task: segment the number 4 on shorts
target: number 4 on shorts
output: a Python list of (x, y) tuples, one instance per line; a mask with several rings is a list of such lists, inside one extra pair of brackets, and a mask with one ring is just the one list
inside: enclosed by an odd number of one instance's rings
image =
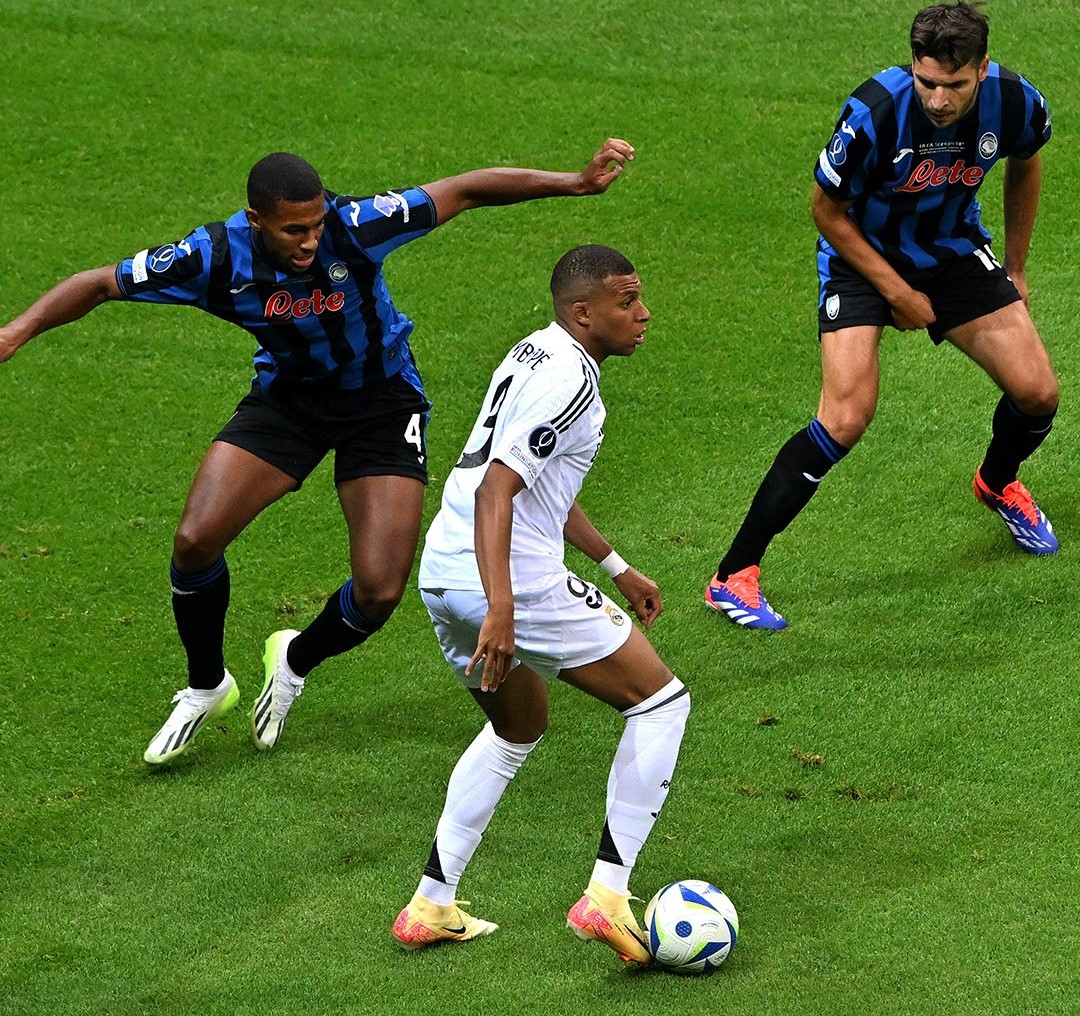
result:
[(418, 453), (418, 460), (422, 463), (424, 460), (424, 453), (423, 438), (420, 414), (413, 414), (404, 432), (404, 437), (405, 441), (415, 446)]

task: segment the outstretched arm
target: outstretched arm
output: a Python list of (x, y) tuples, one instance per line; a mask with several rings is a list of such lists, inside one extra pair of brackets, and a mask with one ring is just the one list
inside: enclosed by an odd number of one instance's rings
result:
[(1029, 294), (1026, 278), (1026, 262), (1041, 193), (1042, 167), (1040, 154), (1036, 153), (1033, 157), (1023, 160), (1014, 156), (1006, 159), (1004, 181), (1005, 263), (1005, 267), (1026, 305)]
[(494, 691), (507, 675), (515, 652), (514, 605), (510, 566), (513, 497), (524, 488), (524, 480), (514, 471), (497, 460), (491, 462), (475, 494), (474, 541), (478, 568), (488, 604), (488, 608), (479, 633), (477, 647), (466, 669), (466, 674), (471, 674), (478, 661), (483, 660), (481, 691)]
[(424, 185), (423, 189), (434, 202), (439, 225), (463, 211), (479, 207), (511, 204), (534, 199), (558, 196), (580, 196), (602, 193), (618, 178), (627, 162), (634, 157), (634, 148), (622, 139), (607, 139), (582, 171), (573, 174), (530, 169), (504, 168), (479, 169)]
[(21, 346), (40, 333), (81, 318), (105, 301), (122, 296), (115, 278), (116, 266), (107, 266), (78, 273), (61, 282), (42, 296), (20, 315), (0, 330), (0, 362), (10, 359)]
[(591, 521), (579, 504), (575, 501), (570, 510), (563, 531), (564, 539), (598, 563), (608, 572), (616, 586), (625, 597), (634, 613), (645, 627), (650, 627), (663, 610), (659, 588), (655, 582), (623, 561)]

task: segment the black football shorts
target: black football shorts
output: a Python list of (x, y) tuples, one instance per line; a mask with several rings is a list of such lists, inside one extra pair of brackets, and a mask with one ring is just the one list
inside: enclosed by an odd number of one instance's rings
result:
[[(937, 319), (926, 329), (935, 344), (941, 343), (949, 330), (1020, 300), (1019, 292), (987, 244), (972, 254), (953, 259), (942, 266), (900, 273), (913, 288), (928, 295)], [(889, 304), (869, 282), (840, 258), (819, 255), (819, 334), (862, 325), (895, 326)]]
[(255, 379), (250, 392), (239, 403), (234, 415), (214, 439), (246, 450), (296, 479), (298, 487), (331, 449), (335, 451), (335, 484), (364, 476), (391, 475), (411, 477), (427, 483), (426, 427), (431, 406), (422, 393), (399, 374), (360, 389), (325, 391), (288, 390), (266, 394)]

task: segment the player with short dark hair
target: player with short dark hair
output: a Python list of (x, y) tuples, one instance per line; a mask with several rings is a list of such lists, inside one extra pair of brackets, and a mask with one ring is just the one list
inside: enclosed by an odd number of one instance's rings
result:
[[(1052, 133), (1044, 97), (1023, 77), (987, 58), (987, 18), (970, 3), (933, 5), (917, 13), (911, 28), (912, 64), (884, 70), (858, 87), (845, 104), (832, 138), (818, 158), (811, 209), (818, 229), (819, 321), (823, 387), (816, 417), (783, 446), (756, 493), (746, 517), (705, 592), (706, 604), (742, 626), (777, 630), (787, 625), (759, 591), (760, 563), (772, 538), (788, 526), (812, 497), (826, 473), (850, 451), (873, 419), (878, 397), (879, 347), (884, 327), (927, 330), (935, 345), (946, 339), (982, 367), (1003, 392), (992, 417), (992, 438), (972, 481), (976, 497), (1001, 517), (1019, 549), (1032, 554), (1051, 554), (1059, 547), (1054, 529), (1016, 474), (1050, 431), (1060, 396), (1050, 359), (1029, 314), (1026, 262), (1041, 189), (1041, 149)], [(981, 221), (977, 192), (990, 168), (1004, 158), (1005, 260), (1000, 264)]]
[(254, 165), (248, 179), (249, 205), (226, 221), (201, 225), (181, 240), (143, 250), (117, 264), (78, 273), (57, 285), (0, 331), (0, 363), (40, 332), (78, 319), (108, 300), (192, 305), (246, 329), (258, 342), (252, 386), (201, 462), (174, 537), (171, 576), (175, 620), (188, 660), (188, 686), (177, 693), (170, 716), (144, 752), (148, 764), (166, 763), (184, 751), (202, 725), (236, 705), (240, 693), (223, 659), (224, 624), (231, 590), (224, 550), (263, 509), (298, 487), (331, 449), (335, 451), (335, 483), (349, 533), (351, 575), (306, 629), (275, 632), (266, 642), (264, 686), (251, 712), (251, 735), (260, 750), (274, 746), (307, 676), (322, 661), (360, 645), (387, 621), (403, 594), (419, 538), (427, 459), (425, 433), (430, 406), (409, 347), (413, 323), (396, 309), (383, 279), (382, 262), (391, 252), (469, 209), (548, 197), (599, 194), (608, 188), (634, 153), (630, 144), (609, 138), (578, 174), (502, 168), (476, 170), (417, 187), (403, 187), (366, 198), (325, 191), (316, 169), (295, 154), (274, 152)]
[(988, 52), (989, 22), (976, 5), (959, 2), (952, 4), (939, 4), (928, 7), (919, 12), (913, 21), (909, 35), (912, 56), (916, 62), (928, 57), (955, 70), (969, 64), (980, 65)]
[(303, 202), (320, 196), (324, 189), (319, 173), (307, 161), (292, 153), (279, 152), (269, 154), (254, 164), (249, 172), (247, 183), (248, 206), (258, 212), (272, 212), (278, 201)]
[(599, 368), (608, 356), (630, 356), (642, 343), (650, 315), (641, 298), (641, 283), (630, 261), (612, 248), (589, 245), (569, 251), (557, 264), (551, 282), (556, 322), (516, 343), (496, 370), (464, 452), (445, 484), (441, 508), (427, 533), (418, 582), (446, 659), (490, 720), (455, 765), (432, 850), (416, 892), (395, 922), (392, 933), (408, 949), (488, 935), (498, 927), (462, 911), (455, 890), (507, 786), (545, 731), (549, 714), (546, 681), (557, 678), (619, 710), (626, 721), (609, 777), (607, 810), (591, 880), (566, 920), (579, 938), (602, 941), (627, 961), (649, 963), (641, 931), (628, 903), (630, 873), (666, 797), (689, 710), (689, 694), (621, 609), (592, 584), (565, 569), (564, 540), (604, 568), (646, 628), (660, 615), (662, 604), (657, 585), (624, 562), (577, 504), (576, 497), (601, 445), (606, 412), (598, 390)]

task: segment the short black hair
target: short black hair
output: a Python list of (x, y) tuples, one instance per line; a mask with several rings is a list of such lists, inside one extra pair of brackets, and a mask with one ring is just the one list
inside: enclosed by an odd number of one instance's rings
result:
[(280, 152), (267, 155), (256, 163), (250, 170), (247, 183), (248, 206), (257, 211), (268, 212), (273, 210), (279, 200), (295, 202), (308, 201), (323, 194), (323, 185), (318, 173), (307, 161), (291, 153)]
[(579, 298), (610, 276), (627, 276), (635, 273), (635, 267), (625, 256), (615, 249), (600, 245), (590, 244), (576, 247), (564, 254), (557, 263), (552, 273), (550, 285), (553, 301), (557, 305), (569, 298)]
[(911, 26), (910, 39), (913, 57), (918, 60), (928, 57), (955, 71), (967, 65), (980, 64), (987, 53), (989, 28), (988, 17), (973, 4), (959, 2), (952, 4), (937, 4), (921, 10), (916, 16)]

